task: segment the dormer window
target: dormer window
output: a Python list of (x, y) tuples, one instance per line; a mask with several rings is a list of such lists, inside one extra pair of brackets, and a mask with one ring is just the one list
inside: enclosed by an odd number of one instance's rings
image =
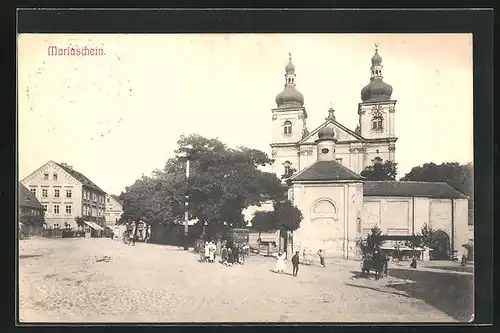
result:
[(285, 121), (284, 126), (284, 134), (287, 135), (291, 135), (292, 131), (292, 123), (289, 121)]
[(377, 132), (383, 131), (383, 118), (380, 116), (375, 116), (372, 120), (372, 131), (379, 131)]

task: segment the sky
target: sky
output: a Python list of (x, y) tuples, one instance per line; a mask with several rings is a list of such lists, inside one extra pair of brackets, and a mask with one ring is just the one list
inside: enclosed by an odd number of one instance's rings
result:
[[(21, 180), (50, 160), (67, 163), (84, 174), (108, 193), (118, 194), (143, 174), (150, 175), (153, 170), (162, 168), (168, 158), (173, 157), (180, 135), (195, 133), (211, 138), (218, 138), (231, 147), (245, 146), (271, 153), (271, 109), (276, 107), (275, 96), (283, 90), (285, 67), (290, 51), (296, 70), (296, 87), (304, 96), (308, 127), (311, 132), (323, 122), (330, 105), (334, 107), (337, 121), (354, 130), (358, 121), (357, 111), (361, 89), (369, 83), (371, 59), (374, 53), (374, 43), (378, 43), (383, 62), (384, 81), (393, 87), (392, 99), (396, 100), (396, 159), (399, 179), (414, 167), (429, 162), (473, 162), (473, 71), (471, 34), (114, 34), (105, 35), (21, 34), (18, 38), (18, 172)], [(49, 46), (61, 48), (73, 47), (102, 48), (103, 56), (49, 56)]]

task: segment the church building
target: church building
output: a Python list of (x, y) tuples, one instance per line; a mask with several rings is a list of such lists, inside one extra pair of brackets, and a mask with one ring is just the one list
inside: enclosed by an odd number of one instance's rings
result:
[(272, 144), (273, 171), (279, 177), (290, 177), (289, 199), (302, 211), (304, 218), (299, 229), (293, 233), (293, 246), (295, 250), (315, 252), (323, 248), (327, 256), (351, 259), (357, 257), (356, 241), (367, 234), (374, 225), (378, 226), (385, 235), (406, 236), (420, 233), (421, 227), (426, 223), (443, 236), (443, 251), (448, 257), (468, 241), (468, 198), (445, 183), (389, 181), (369, 181), (359, 174), (368, 166), (388, 160), (396, 162), (395, 154), (397, 137), (395, 132), (396, 100), (392, 98), (393, 88), (383, 80), (382, 59), (376, 46), (375, 53), (371, 59), (371, 74), (369, 83), (361, 90), (361, 101), (357, 106), (358, 123), (354, 131), (338, 122), (333, 108), (329, 109), (324, 122), (309, 132), (307, 126), (308, 114), (304, 105), (304, 97), (297, 89), (297, 79), (291, 57), (285, 68), (285, 89), (276, 96), (276, 108), (272, 109)]

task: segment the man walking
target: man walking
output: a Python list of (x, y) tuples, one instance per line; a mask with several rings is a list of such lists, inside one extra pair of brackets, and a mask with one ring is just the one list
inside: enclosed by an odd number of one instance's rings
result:
[(292, 261), (293, 269), (293, 276), (297, 276), (299, 267), (299, 251), (296, 251), (294, 255), (291, 260)]

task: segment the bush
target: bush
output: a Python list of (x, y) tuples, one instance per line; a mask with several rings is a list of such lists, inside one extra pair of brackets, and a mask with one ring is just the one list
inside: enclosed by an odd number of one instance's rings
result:
[(365, 240), (361, 239), (357, 241), (357, 245), (361, 252), (363, 259), (370, 260), (373, 258), (375, 252), (380, 250), (383, 242), (381, 239), (382, 233), (380, 229), (376, 226), (371, 228), (371, 232)]

